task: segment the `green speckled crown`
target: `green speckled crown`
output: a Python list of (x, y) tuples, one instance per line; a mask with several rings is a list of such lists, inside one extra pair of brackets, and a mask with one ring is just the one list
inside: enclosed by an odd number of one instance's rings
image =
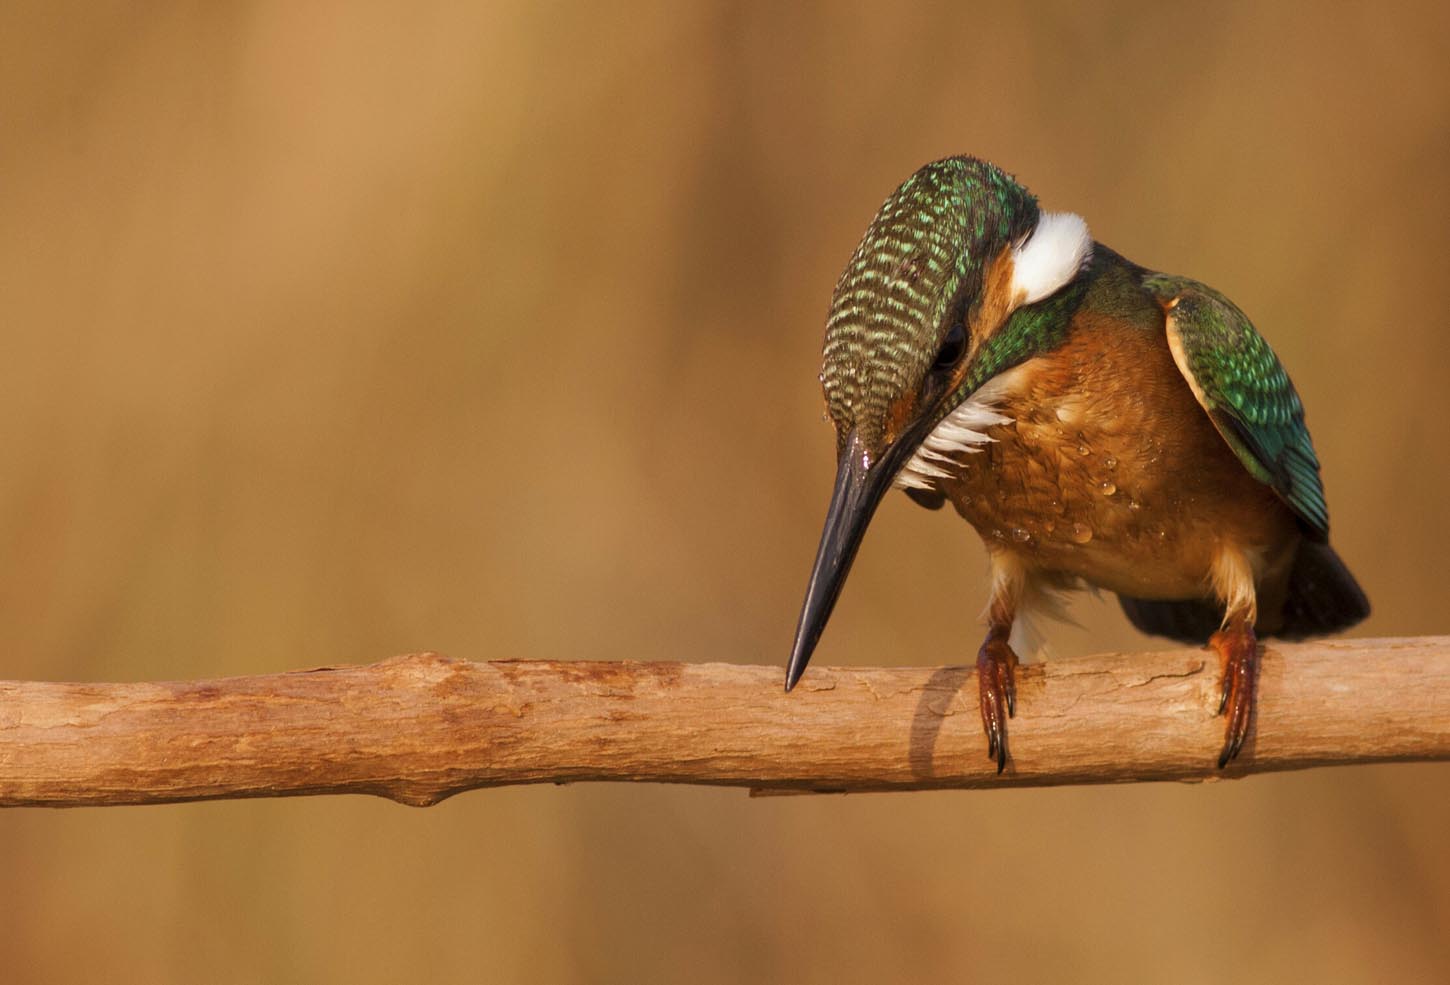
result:
[(1035, 198), (998, 167), (970, 157), (954, 157), (923, 166), (892, 193), (876, 215), (837, 284), (827, 322), (821, 379), (829, 413), (842, 439), (854, 426), (871, 448), (885, 437), (879, 432), (891, 405), (920, 381), (934, 359), (951, 315), (980, 292), (985, 266), (1002, 248), (1035, 227), (1039, 213)]

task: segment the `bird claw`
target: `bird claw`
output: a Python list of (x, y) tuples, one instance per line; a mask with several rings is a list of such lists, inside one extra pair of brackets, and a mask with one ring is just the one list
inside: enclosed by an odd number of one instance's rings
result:
[(1003, 637), (992, 634), (979, 650), (977, 662), (980, 710), (984, 729), (988, 742), (988, 757), (996, 760), (998, 774), (1004, 771), (1006, 762), (1006, 719), (1015, 716), (1015, 669), (1019, 659)]
[(1257, 641), (1252, 626), (1243, 625), (1218, 631), (1210, 639), (1209, 644), (1225, 661), (1218, 713), (1227, 715), (1225, 741), (1218, 760), (1218, 767), (1222, 769), (1239, 754), (1247, 735), (1256, 700), (1258, 659)]

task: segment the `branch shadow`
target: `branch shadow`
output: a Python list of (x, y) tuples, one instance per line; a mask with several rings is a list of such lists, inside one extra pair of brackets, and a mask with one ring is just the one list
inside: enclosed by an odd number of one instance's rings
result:
[(953, 712), (952, 705), (963, 686), (976, 673), (973, 666), (949, 666), (937, 669), (928, 680), (922, 692), (912, 719), (908, 749), (909, 763), (913, 776), (919, 779), (935, 778), (934, 753), (944, 719)]

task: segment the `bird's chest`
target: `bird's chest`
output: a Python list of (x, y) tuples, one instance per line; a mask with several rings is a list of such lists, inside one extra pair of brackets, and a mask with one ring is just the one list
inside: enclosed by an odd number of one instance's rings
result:
[(1244, 471), (1196, 402), (1162, 341), (1145, 334), (1125, 337), (1107, 348), (1074, 342), (1014, 369), (1001, 382), (1000, 412), (1013, 420), (988, 431), (994, 440), (963, 461), (963, 467), (941, 486), (963, 517), (973, 524), (991, 549), (1013, 551), (1035, 568), (1077, 577), (1116, 591), (1152, 596), (1190, 594), (1201, 587), (1219, 539), (1225, 535), (1267, 542), (1276, 536), (1283, 512), (1271, 493)]

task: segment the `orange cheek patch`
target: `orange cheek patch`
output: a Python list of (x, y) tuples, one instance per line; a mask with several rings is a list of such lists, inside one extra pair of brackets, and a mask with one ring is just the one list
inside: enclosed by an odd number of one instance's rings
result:
[(1020, 302), (1013, 287), (1014, 267), (1011, 247), (1005, 247), (992, 262), (986, 274), (979, 302), (970, 327), (973, 353), (1004, 324), (1009, 314)]

